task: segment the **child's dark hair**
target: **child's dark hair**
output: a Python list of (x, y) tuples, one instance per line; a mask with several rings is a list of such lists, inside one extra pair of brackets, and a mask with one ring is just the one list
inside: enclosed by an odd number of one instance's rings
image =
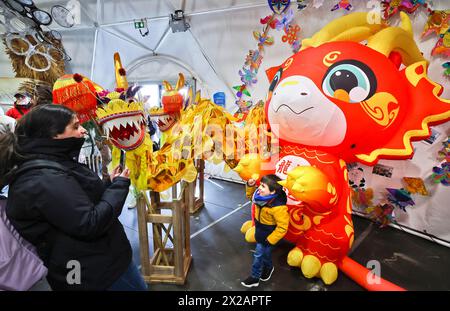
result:
[(281, 178), (274, 174), (268, 174), (270, 175), (266, 175), (261, 178), (261, 183), (263, 183), (267, 185), (270, 191), (274, 191), (278, 194), (285, 191), (283, 191), (283, 187), (279, 184), (278, 185), (278, 181), (281, 181)]

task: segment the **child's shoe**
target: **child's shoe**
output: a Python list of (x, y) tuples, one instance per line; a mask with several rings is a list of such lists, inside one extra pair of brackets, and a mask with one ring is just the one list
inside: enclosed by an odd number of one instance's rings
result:
[(255, 278), (254, 278), (251, 276), (250, 275), (247, 279), (241, 282), (242, 285), (249, 288), (254, 287), (260, 286), (259, 285), (259, 279)]
[(264, 266), (260, 279), (262, 281), (268, 281), (271, 277), (272, 274), (274, 270), (274, 267), (273, 267), (270, 269), (269, 269), (265, 267)]

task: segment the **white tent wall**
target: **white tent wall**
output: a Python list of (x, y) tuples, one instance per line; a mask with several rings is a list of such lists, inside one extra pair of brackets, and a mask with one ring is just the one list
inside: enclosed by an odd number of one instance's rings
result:
[(2, 51), (0, 54), (0, 77), (14, 77), (13, 68), (10, 60), (4, 51), (5, 51), (5, 46), (1, 40), (0, 41), (0, 50)]
[(72, 61), (66, 63), (66, 72), (71, 73), (80, 73), (89, 77), (91, 69), (92, 59), (92, 53), (94, 45), (94, 39), (95, 31), (92, 29), (82, 29), (75, 32), (64, 32), (63, 35), (64, 41), (63, 41), (65, 49), (68, 51), (69, 55), (72, 59)]
[[(415, 153), (413, 158), (409, 160), (382, 160), (378, 163), (393, 168), (392, 175), (390, 178), (382, 176), (376, 174), (372, 174), (372, 168), (364, 165), (358, 164), (363, 169), (367, 187), (374, 189), (374, 203), (380, 202), (385, 196), (386, 192), (385, 188), (394, 188), (398, 189), (405, 186), (401, 179), (404, 177), (415, 177), (422, 178), (430, 195), (424, 196), (417, 194), (412, 195), (415, 205), (407, 207), (405, 212), (397, 208), (394, 213), (397, 222), (409, 228), (435, 236), (445, 241), (436, 241), (446, 246), (450, 247), (450, 211), (449, 207), (450, 193), (450, 188), (439, 184), (434, 184), (430, 179), (433, 166), (439, 166), (439, 161), (437, 158), (438, 151), (443, 147), (441, 143), (450, 133), (450, 124), (446, 123), (432, 128), (441, 133), (437, 140), (433, 144), (429, 144), (423, 141), (413, 142)], [(354, 206), (354, 210), (359, 210)]]
[[(114, 87), (113, 52), (119, 52), (124, 66), (129, 72), (129, 81), (141, 81), (176, 80), (176, 75), (180, 71), (199, 80), (198, 87), (204, 96), (209, 96), (218, 91), (226, 92), (226, 108), (233, 113), (237, 108), (231, 87), (241, 84), (238, 72), (242, 67), (248, 51), (257, 48), (257, 43), (252, 34), (253, 30), (261, 31), (260, 19), (271, 14), (266, 0), (241, 1), (229, 0), (137, 0), (131, 1), (109, 0), (82, 0), (81, 5), (81, 24), (69, 29), (55, 28), (63, 33), (63, 43), (72, 60), (67, 68), (68, 72), (77, 72), (89, 76), (96, 82), (106, 88)], [(372, 168), (363, 166), (367, 186), (375, 190), (375, 203), (382, 197), (385, 187), (399, 188), (403, 186), (401, 180), (403, 176), (420, 177), (427, 181), (430, 198), (414, 194), (415, 208), (408, 207), (406, 213), (395, 211), (399, 223), (418, 231), (427, 233), (450, 242), (450, 211), (449, 207), (450, 189), (440, 184), (433, 184), (428, 181), (432, 167), (438, 165), (437, 152), (442, 146), (440, 142), (450, 133), (450, 122), (434, 128), (441, 134), (433, 144), (415, 142), (416, 153), (413, 159), (401, 161), (381, 160), (381, 164), (393, 167), (392, 178), (372, 174)], [(423, 41), (420, 37), (428, 15), (423, 8), (410, 15), (416, 41), (424, 55), (430, 61), (429, 72), (430, 78), (445, 87), (443, 98), (450, 98), (450, 82), (443, 75), (442, 65), (446, 60), (438, 56), (431, 57), (430, 53), (437, 40), (435, 34)], [(257, 76), (258, 83), (249, 89), (253, 102), (265, 98), (269, 84), (264, 70), (280, 64), (291, 55), (290, 47), (281, 41), (282, 32), (270, 29), (269, 35), (274, 36), (275, 44), (265, 48), (263, 61)], [(291, 1), (295, 14), (294, 20), (302, 28), (299, 34), (301, 39), (311, 36), (329, 22), (347, 13), (343, 9), (331, 13), (330, 8), (339, 1), (325, 1), (319, 9), (311, 7), (312, 1), (306, 1), (310, 6), (301, 12), (296, 11), (295, 1)], [(191, 27), (187, 32), (174, 33), (168, 28), (169, 14), (182, 7)], [(219, 177), (240, 180), (235, 172), (223, 173), (223, 165), (215, 166), (208, 164), (208, 171)], [(142, 37), (134, 27), (133, 19), (148, 18), (149, 36)], [(0, 57), (0, 76), (14, 77), (7, 55), (2, 53)], [(371, 11), (377, 1), (351, 0), (355, 11)], [(68, 1), (36, 1), (37, 6), (47, 9), (56, 4), (66, 5)], [(433, 0), (433, 9), (449, 9), (450, 2), (446, 0)], [(390, 21), (394, 25), (399, 23), (397, 16)], [(163, 56), (155, 59), (154, 54)], [(95, 31), (98, 36), (95, 43)]]

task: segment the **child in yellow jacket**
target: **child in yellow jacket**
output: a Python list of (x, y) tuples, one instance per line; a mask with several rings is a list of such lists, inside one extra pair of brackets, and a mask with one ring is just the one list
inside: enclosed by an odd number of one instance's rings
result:
[(272, 262), (271, 253), (274, 245), (283, 238), (287, 231), (289, 220), (289, 214), (286, 204), (287, 198), (282, 186), (277, 183), (282, 179), (273, 174), (264, 176), (261, 180), (260, 185), (256, 190), (254, 180), (250, 179), (247, 184), (247, 195), (251, 195), (252, 190), (254, 191), (252, 198), (254, 213), (256, 247), (252, 267), (251, 275), (245, 280), (240, 283), (246, 287), (255, 287), (259, 286), (259, 281), (268, 281), (273, 273), (274, 269)]

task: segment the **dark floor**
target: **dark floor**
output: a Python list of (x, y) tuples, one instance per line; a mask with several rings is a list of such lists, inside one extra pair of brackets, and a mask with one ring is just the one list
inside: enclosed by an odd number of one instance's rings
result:
[[(205, 182), (205, 207), (191, 217), (191, 248), (193, 259), (187, 278), (186, 284), (182, 286), (163, 284), (151, 284), (150, 290), (248, 290), (240, 285), (241, 280), (249, 275), (254, 245), (246, 243), (240, 231), (241, 224), (250, 218), (250, 207), (245, 196), (243, 185), (213, 179)], [(450, 274), (450, 249), (440, 245), (390, 227), (381, 229), (371, 222), (358, 216), (353, 216), (356, 239), (350, 257), (364, 266), (370, 260), (379, 260), (381, 268), (381, 277), (409, 290), (450, 290), (450, 279), (444, 276)], [(327, 287), (318, 279), (309, 280), (303, 277), (299, 269), (288, 266), (286, 262), (287, 254), (293, 246), (286, 242), (279, 245), (273, 252), (275, 271), (270, 281), (259, 286), (256, 290), (273, 290), (282, 291), (305, 290), (315, 291), (324, 290), (363, 290), (359, 285), (341, 273), (335, 283)], [(137, 264), (140, 260), (137, 245), (137, 226), (135, 209), (124, 211), (121, 217), (134, 248), (134, 259)], [(219, 219), (222, 219), (203, 231), (198, 232)]]
[[(240, 281), (249, 275), (254, 245), (246, 243), (240, 231), (241, 224), (250, 218), (250, 206), (245, 196), (243, 185), (214, 179), (205, 181), (205, 207), (191, 217), (191, 250), (193, 259), (185, 285), (151, 284), (150, 290), (157, 291), (197, 290), (201, 291), (220, 290), (251, 290), (241, 286)], [(372, 222), (354, 215), (355, 242), (349, 256), (363, 266), (370, 260), (377, 260), (381, 267), (381, 277), (409, 290), (450, 290), (450, 249), (441, 245), (390, 227), (381, 229)], [(282, 241), (273, 252), (275, 271), (270, 281), (261, 283), (256, 290), (279, 291), (359, 291), (364, 290), (353, 281), (341, 273), (335, 283), (327, 287), (318, 279), (305, 279), (299, 269), (288, 266), (286, 262), (287, 254), (293, 246)], [(140, 267), (140, 261), (136, 209), (124, 209), (120, 217), (133, 248), (133, 260)]]

